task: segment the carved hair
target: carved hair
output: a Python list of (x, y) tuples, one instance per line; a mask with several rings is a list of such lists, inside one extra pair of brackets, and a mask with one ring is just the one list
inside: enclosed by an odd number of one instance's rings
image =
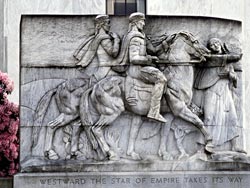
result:
[(229, 51), (225, 43), (224, 43), (218, 38), (213, 38), (209, 39), (209, 40), (207, 44), (208, 48), (210, 48), (208, 47), (212, 44), (210, 43), (218, 42), (220, 44), (222, 51), (223, 54), (228, 54), (229, 52)]
[(129, 17), (129, 27), (128, 32), (130, 32), (131, 31), (133, 26), (135, 26), (138, 21), (141, 20), (145, 20), (145, 15), (144, 14), (139, 12), (134, 12), (136, 13), (132, 13)]

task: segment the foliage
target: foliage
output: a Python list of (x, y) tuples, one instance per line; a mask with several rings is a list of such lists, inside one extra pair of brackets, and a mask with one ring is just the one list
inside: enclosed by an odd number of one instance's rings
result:
[(7, 99), (7, 96), (13, 91), (14, 87), (13, 81), (9, 79), (9, 78), (7, 74), (0, 71), (0, 177), (11, 176), (15, 174), (18, 170), (19, 166), (18, 162), (19, 140), (18, 136), (19, 120), (19, 106), (11, 102)]

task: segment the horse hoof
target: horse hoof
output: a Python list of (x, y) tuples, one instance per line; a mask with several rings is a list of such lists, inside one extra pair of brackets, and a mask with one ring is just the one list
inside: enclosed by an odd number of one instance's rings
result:
[(72, 159), (71, 158), (71, 155), (68, 154), (65, 159), (68, 160)]
[(128, 153), (129, 157), (130, 155), (132, 159), (135, 160), (142, 160), (142, 159), (139, 154), (136, 153), (136, 152), (135, 152)]
[(75, 158), (78, 160), (87, 160), (86, 156), (84, 155), (85, 154), (79, 151), (76, 151), (75, 154)]
[(120, 160), (120, 156), (113, 151), (109, 151), (109, 160), (114, 161), (119, 161)]
[(51, 149), (47, 151), (45, 151), (45, 157), (51, 160), (58, 160), (59, 158), (58, 154), (53, 150)]

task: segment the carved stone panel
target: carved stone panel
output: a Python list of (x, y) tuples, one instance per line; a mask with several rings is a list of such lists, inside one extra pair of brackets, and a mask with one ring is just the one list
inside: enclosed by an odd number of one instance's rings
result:
[(127, 17), (110, 17), (106, 15), (90, 16), (23, 16), (21, 26), (21, 168), (23, 172), (48, 171), (101, 171), (194, 170), (213, 170), (230, 169), (234, 163), (249, 163), (248, 156), (242, 147), (243, 143), (242, 100), (242, 71), (241, 23), (231, 20), (196, 17), (146, 17), (140, 13), (134, 13)]

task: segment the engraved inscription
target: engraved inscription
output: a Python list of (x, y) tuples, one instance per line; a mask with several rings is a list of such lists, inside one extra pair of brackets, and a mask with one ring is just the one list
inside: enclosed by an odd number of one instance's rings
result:
[(172, 177), (167, 177), (162, 176), (158, 177), (128, 177), (124, 176), (114, 177), (110, 176), (112, 177), (90, 178), (92, 177), (86, 178), (88, 177), (82, 178), (73, 178), (67, 179), (69, 178), (62, 179), (64, 178), (58, 178), (40, 179), (39, 182), (42, 185), (47, 185), (49, 186), (66, 184), (71, 185), (69, 184), (76, 185), (81, 185), (85, 184), (87, 185), (91, 184), (96, 185), (96, 184), (105, 185), (114, 185), (112, 184), (120, 185), (141, 184), (146, 184), (152, 186), (158, 185), (175, 184), (221, 184), (225, 183), (234, 184), (240, 184), (244, 181), (243, 177), (239, 176), (206, 176), (178, 177), (180, 176)]

